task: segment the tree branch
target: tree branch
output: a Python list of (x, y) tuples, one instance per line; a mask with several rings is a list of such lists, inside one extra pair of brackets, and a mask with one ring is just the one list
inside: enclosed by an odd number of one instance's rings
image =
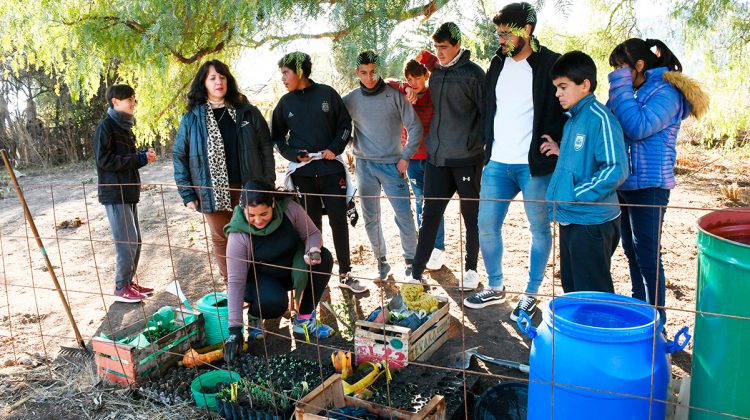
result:
[[(275, 48), (285, 43), (297, 40), (308, 39), (322, 39), (329, 38), (335, 41), (349, 34), (351, 30), (362, 22), (375, 17), (373, 12), (367, 11), (361, 15), (359, 19), (350, 23), (347, 27), (336, 30), (314, 34), (304, 33), (297, 33), (286, 35), (269, 35), (257, 40), (252, 40), (246, 45), (251, 48), (257, 48), (267, 43), (271, 43), (271, 49)], [(399, 23), (422, 16), (421, 23), (428, 19), (438, 10), (445, 5), (448, 1), (441, 1), (430, 0), (426, 4), (409, 9), (397, 14), (390, 14), (386, 16), (389, 19), (394, 19)]]
[(108, 15), (100, 16), (93, 16), (89, 15), (73, 21), (63, 21), (63, 24), (70, 26), (80, 23), (87, 22), (109, 22), (113, 25), (121, 24), (137, 33), (141, 35), (145, 34), (149, 37), (153, 38), (158, 44), (162, 46), (173, 55), (176, 60), (184, 64), (191, 64), (201, 59), (206, 55), (222, 51), (231, 40), (233, 36), (233, 30), (228, 23), (224, 23), (215, 33), (217, 37), (226, 32), (225, 37), (215, 45), (202, 48), (189, 57), (186, 56), (172, 47), (163, 43), (159, 38), (148, 33), (148, 27), (132, 19), (124, 19), (120, 17)]

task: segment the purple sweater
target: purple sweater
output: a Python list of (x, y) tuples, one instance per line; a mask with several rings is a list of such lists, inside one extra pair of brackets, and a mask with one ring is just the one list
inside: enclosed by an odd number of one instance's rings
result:
[[(231, 232), (228, 236), (227, 252), (228, 296), (228, 309), (229, 327), (243, 326), (243, 318), (242, 311), (245, 289), (247, 282), (247, 275), (253, 260), (253, 251), (249, 234), (236, 232)], [(303, 207), (294, 201), (290, 201), (284, 213), (299, 234), (300, 240), (304, 241), (306, 252), (313, 248), (322, 248), (322, 236), (320, 232), (306, 213)]]

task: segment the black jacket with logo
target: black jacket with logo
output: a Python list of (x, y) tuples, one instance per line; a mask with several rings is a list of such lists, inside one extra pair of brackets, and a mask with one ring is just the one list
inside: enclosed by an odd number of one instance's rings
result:
[[(558, 156), (546, 156), (538, 150), (543, 142), (541, 136), (545, 134), (550, 135), (556, 142), (560, 142), (565, 121), (564, 112), (555, 95), (555, 89), (549, 74), (551, 67), (561, 55), (541, 46), (539, 52), (533, 52), (527, 59), (532, 71), (532, 94), (534, 111), (532, 137), (528, 158), (529, 167), (532, 176), (538, 176), (550, 174), (554, 171)], [(498, 49), (493, 57), (487, 73), (485, 88), (484, 138), (485, 144), (485, 164), (489, 162), (492, 152), (492, 145), (495, 137), (494, 128), (494, 120), (497, 108), (496, 95), (496, 85), (500, 74), (503, 68), (506, 56)]]
[[(316, 83), (311, 80), (311, 85), (304, 89), (290, 92), (282, 96), (273, 112), (272, 118), (271, 137), (283, 157), (292, 162), (297, 162), (297, 154), (302, 150), (313, 153), (329, 149), (336, 155), (341, 155), (350, 139), (352, 124), (351, 118), (339, 94), (330, 86)], [(295, 175), (314, 177), (341, 173), (344, 169), (341, 163), (335, 160), (316, 160), (296, 170)]]
[(97, 126), (93, 140), (94, 153), (98, 178), (98, 199), (101, 204), (108, 204), (137, 203), (139, 200), (141, 187), (140, 183), (139, 168), (147, 164), (146, 152), (136, 152), (135, 137), (131, 131), (121, 128), (110, 116), (106, 116)]

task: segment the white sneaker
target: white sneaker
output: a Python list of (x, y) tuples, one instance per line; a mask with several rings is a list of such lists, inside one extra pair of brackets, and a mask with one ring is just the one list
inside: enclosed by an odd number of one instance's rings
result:
[(426, 269), (431, 270), (437, 270), (441, 269), (444, 264), (445, 256), (445, 251), (435, 248), (434, 248), (428, 261), (426, 265)]
[(474, 270), (468, 270), (464, 272), (462, 284), (460, 286), (460, 290), (468, 291), (473, 290), (477, 288), (479, 284), (479, 280), (478, 273)]

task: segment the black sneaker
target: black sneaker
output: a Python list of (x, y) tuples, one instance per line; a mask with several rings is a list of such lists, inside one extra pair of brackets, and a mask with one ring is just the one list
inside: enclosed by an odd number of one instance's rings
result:
[(504, 286), (502, 291), (498, 291), (491, 289), (486, 289), (464, 299), (464, 305), (470, 308), (477, 309), (496, 304), (502, 303), (506, 297), (505, 289)]
[(352, 276), (350, 272), (341, 276), (340, 279), (339, 287), (348, 289), (354, 293), (357, 294), (367, 291), (367, 287), (361, 284), (359, 280)]
[(405, 260), (405, 282), (411, 282), (414, 280), (413, 277), (413, 260)]
[(538, 301), (535, 297), (527, 295), (523, 295), (519, 301), (516, 307), (512, 313), (511, 312), (510, 318), (512, 321), (516, 321), (520, 314), (521, 309), (522, 310), (527, 313), (532, 318), (537, 310)]

